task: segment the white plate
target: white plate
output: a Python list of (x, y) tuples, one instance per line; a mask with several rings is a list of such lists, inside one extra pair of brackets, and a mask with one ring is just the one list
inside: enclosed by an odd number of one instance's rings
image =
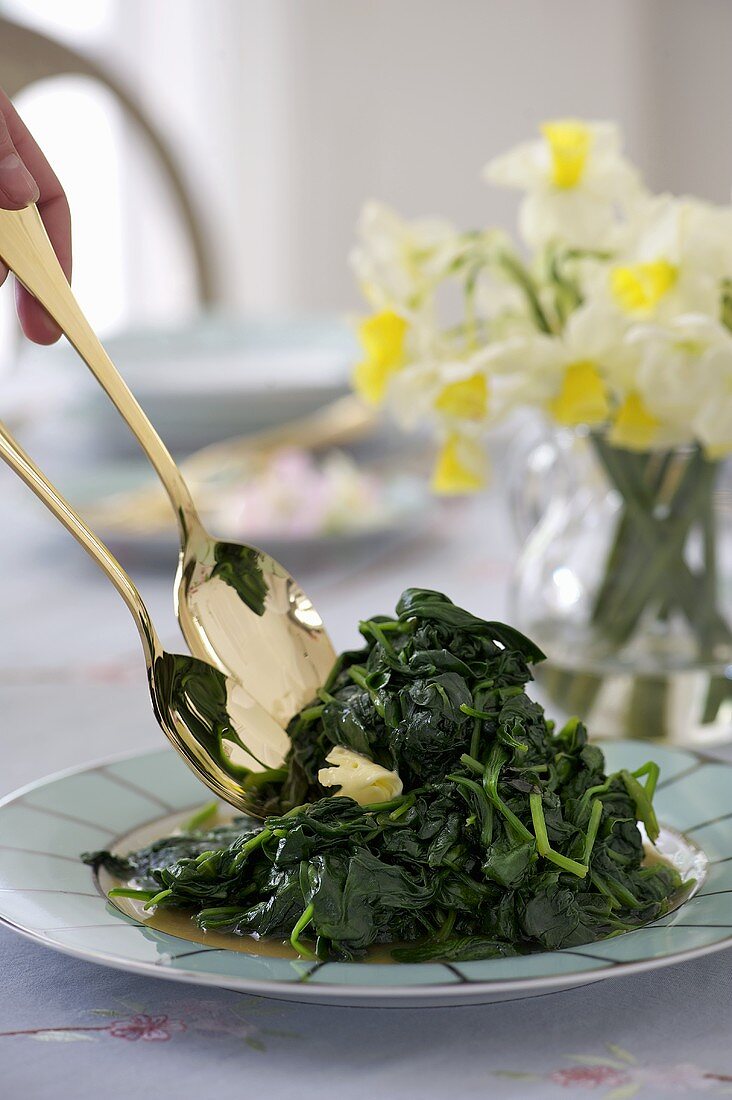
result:
[(105, 847), (149, 821), (200, 805), (204, 789), (170, 748), (54, 776), (21, 790), (0, 804), (0, 920), (36, 941), (81, 958), (130, 971), (291, 1000), (354, 1005), (417, 1006), (480, 1003), (527, 997), (660, 967), (719, 950), (732, 944), (732, 811), (729, 807), (731, 768), (685, 752), (634, 742), (619, 742), (604, 746), (610, 771), (621, 765), (633, 769), (651, 756), (661, 765), (661, 779), (655, 800), (667, 851), (704, 879), (696, 893), (678, 909), (650, 925), (618, 937), (570, 949), (511, 958), (452, 964), (320, 963), (258, 956), (195, 943), (151, 928), (143, 920), (124, 915), (106, 899), (91, 871), (78, 858), (81, 851)]

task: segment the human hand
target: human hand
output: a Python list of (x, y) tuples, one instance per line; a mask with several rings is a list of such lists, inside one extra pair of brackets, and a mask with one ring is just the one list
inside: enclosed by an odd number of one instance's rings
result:
[[(61, 185), (46, 159), (5, 93), (0, 88), (0, 208), (11, 210), (21, 209), (35, 202), (67, 279), (71, 277), (71, 237), (70, 214), (67, 200)], [(60, 337), (60, 330), (43, 308), (23, 287), (16, 284), (16, 306), (23, 333), (33, 341), (43, 345), (53, 343)], [(8, 276), (7, 268), (0, 261), (0, 286)]]

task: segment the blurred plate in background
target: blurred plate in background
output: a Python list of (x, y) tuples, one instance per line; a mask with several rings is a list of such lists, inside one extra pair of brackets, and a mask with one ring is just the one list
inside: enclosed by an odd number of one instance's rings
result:
[[(337, 318), (274, 318), (246, 320), (207, 315), (177, 328), (140, 330), (112, 336), (103, 340), (109, 354), (169, 448), (178, 456), (225, 438), (251, 432), (304, 416), (346, 393), (357, 350), (350, 327)], [(136, 451), (137, 445), (103, 391), (81, 376), (86, 369), (65, 341), (53, 348), (23, 348), (23, 359), (13, 378), (18, 401), (26, 411), (36, 402), (45, 408), (48, 388), (61, 389), (66, 410), (80, 421), (93, 449), (101, 454), (122, 455)]]
[[(404, 472), (385, 472), (363, 465), (345, 452), (331, 449), (317, 456), (301, 448), (285, 447), (266, 453), (255, 453), (223, 478), (211, 477), (195, 481), (192, 487), (204, 523), (220, 537), (259, 546), (286, 563), (301, 561), (322, 564), (352, 553), (355, 549), (378, 548), (421, 532), (431, 512), (429, 492), (424, 477)], [(170, 566), (171, 550), (176, 541), (173, 514), (162, 491), (146, 477), (141, 480), (139, 465), (118, 462), (111, 466), (99, 465), (77, 480), (70, 493), (95, 531), (123, 559)]]

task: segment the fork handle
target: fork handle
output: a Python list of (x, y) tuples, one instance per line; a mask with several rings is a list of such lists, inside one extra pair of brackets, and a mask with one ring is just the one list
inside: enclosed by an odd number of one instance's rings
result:
[(200, 524), (190, 492), (178, 467), (148, 418), (112, 362), (79, 306), (59, 263), (36, 206), (32, 205), (24, 209), (12, 211), (0, 209), (0, 257), (16, 277), (41, 304), (57, 324), (103, 388), (138, 441), (157, 473), (169, 497), (177, 517), (183, 539)]

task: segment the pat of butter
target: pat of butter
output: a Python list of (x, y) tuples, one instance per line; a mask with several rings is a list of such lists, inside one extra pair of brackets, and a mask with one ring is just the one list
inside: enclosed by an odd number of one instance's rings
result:
[(323, 787), (341, 787), (333, 796), (343, 796), (353, 798), (360, 806), (388, 800), (401, 794), (403, 789), (402, 781), (397, 773), (386, 769), (362, 755), (342, 746), (335, 746), (326, 758), (326, 762), (335, 766), (321, 769), (318, 773), (318, 779)]

